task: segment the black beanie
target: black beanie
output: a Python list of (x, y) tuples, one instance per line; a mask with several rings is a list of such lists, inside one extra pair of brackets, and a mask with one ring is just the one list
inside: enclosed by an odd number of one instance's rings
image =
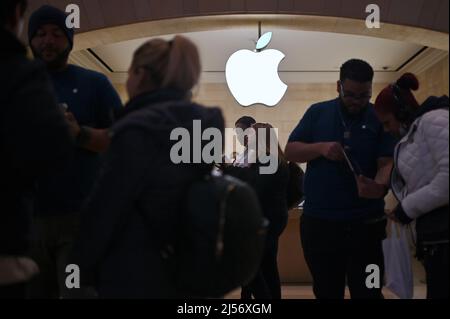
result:
[(48, 24), (52, 24), (57, 26), (61, 28), (66, 35), (69, 41), (70, 49), (74, 48), (73, 47), (74, 30), (67, 27), (66, 22), (67, 14), (59, 9), (48, 5), (44, 5), (34, 12), (29, 19), (28, 34), (29, 43), (31, 44), (31, 41), (36, 34), (39, 28), (44, 25)]

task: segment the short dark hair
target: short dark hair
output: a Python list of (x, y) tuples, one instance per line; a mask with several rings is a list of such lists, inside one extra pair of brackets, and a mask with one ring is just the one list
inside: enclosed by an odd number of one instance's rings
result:
[(27, 0), (1, 0), (0, 3), (0, 26), (5, 26), (10, 18), (13, 17), (17, 5), (20, 5), (21, 13), (24, 14), (27, 6)]
[(374, 77), (374, 71), (370, 64), (365, 61), (358, 59), (351, 59), (343, 64), (340, 71), (340, 81), (343, 82), (347, 79), (361, 83), (372, 82)]
[(256, 124), (256, 120), (254, 118), (247, 116), (243, 116), (245, 117), (242, 117), (236, 121), (235, 125), (242, 124), (246, 129), (251, 127), (252, 125)]

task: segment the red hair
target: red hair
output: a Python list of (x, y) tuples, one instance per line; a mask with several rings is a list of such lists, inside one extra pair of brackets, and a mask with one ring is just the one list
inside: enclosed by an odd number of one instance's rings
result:
[(410, 73), (406, 73), (395, 83), (386, 87), (378, 96), (375, 103), (375, 110), (377, 114), (384, 114), (389, 113), (398, 114), (400, 110), (401, 106), (400, 101), (402, 101), (410, 107), (411, 111), (417, 110), (419, 108), (419, 104), (411, 91), (417, 91), (419, 88), (419, 82), (417, 78), (414, 74)]

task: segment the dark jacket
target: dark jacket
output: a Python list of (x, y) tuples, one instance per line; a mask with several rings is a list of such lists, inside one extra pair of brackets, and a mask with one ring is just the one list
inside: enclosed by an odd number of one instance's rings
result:
[(0, 52), (0, 67), (2, 74), (0, 81), (0, 238), (0, 255), (17, 255), (24, 254), (29, 248), (32, 215), (36, 179), (63, 165), (68, 158), (72, 141), (62, 113), (56, 103), (44, 65), (29, 61), (26, 57), (26, 49), (16, 38), (13, 34), (0, 28), (0, 37), (2, 44)]
[(171, 298), (178, 297), (170, 273), (164, 266), (159, 250), (159, 241), (173, 241), (176, 235), (178, 216), (183, 211), (186, 201), (184, 197), (190, 184), (210, 171), (213, 166), (204, 164), (174, 164), (171, 160), (170, 155), (171, 147), (179, 141), (170, 141), (171, 132), (178, 127), (185, 128), (193, 135), (193, 120), (201, 120), (202, 129), (213, 127), (224, 131), (224, 121), (220, 110), (216, 108), (205, 108), (196, 104), (182, 100), (184, 95), (174, 90), (162, 90), (134, 98), (125, 108), (122, 117), (112, 129), (112, 142), (98, 181), (83, 213), (80, 234), (74, 250), (74, 260), (80, 265), (82, 277), (86, 280), (84, 284), (95, 285), (101, 298)]
[(224, 172), (229, 175), (233, 176), (247, 183), (253, 187), (259, 199), (264, 215), (270, 221), (269, 230), (269, 234), (271, 238), (276, 238), (280, 236), (287, 225), (288, 217), (287, 195), (289, 179), (289, 169), (287, 164), (282, 162), (279, 166), (275, 174), (260, 174), (260, 170), (261, 164), (256, 163), (247, 168), (235, 167), (228, 167), (224, 168)]
[(449, 97), (447, 96), (435, 97), (437, 96), (429, 96), (425, 101), (419, 108), (415, 115), (414, 114), (414, 119), (417, 119), (421, 117), (425, 114), (432, 111), (440, 109), (449, 108), (450, 103), (449, 101)]

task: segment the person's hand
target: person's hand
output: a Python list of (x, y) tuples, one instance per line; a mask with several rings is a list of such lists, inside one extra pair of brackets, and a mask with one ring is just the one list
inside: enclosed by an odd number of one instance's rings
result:
[(395, 209), (387, 216), (398, 223), (405, 225), (407, 225), (414, 221), (413, 220), (413, 219), (408, 216), (403, 208), (402, 204), (400, 202)]
[(369, 199), (379, 199), (385, 197), (386, 193), (386, 187), (383, 185), (377, 183), (373, 180), (364, 176), (361, 175), (356, 178), (358, 189), (359, 197)]
[(322, 143), (321, 146), (321, 152), (322, 156), (332, 161), (342, 161), (344, 158), (344, 152), (341, 144), (336, 142), (329, 142), (327, 143)]
[(386, 215), (388, 218), (389, 219), (396, 223), (400, 223), (400, 222), (397, 217), (396, 218), (395, 212), (394, 210), (390, 210), (386, 212)]
[(66, 112), (65, 115), (66, 121), (69, 127), (70, 134), (71, 134), (73, 138), (77, 138), (79, 136), (81, 129), (75, 117), (72, 113), (68, 112)]

